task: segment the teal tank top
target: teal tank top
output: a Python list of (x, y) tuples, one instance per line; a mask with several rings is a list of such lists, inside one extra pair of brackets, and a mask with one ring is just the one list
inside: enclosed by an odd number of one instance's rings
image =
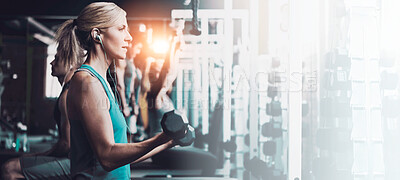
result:
[[(80, 120), (70, 119), (71, 143), (70, 157), (71, 159), (71, 171), (72, 177), (83, 176), (92, 179), (130, 179), (130, 165), (128, 164), (109, 172), (105, 171), (101, 166), (94, 152), (91, 147), (87, 137), (85, 133), (83, 125)], [(76, 71), (85, 71), (89, 73), (100, 81), (108, 97), (110, 103), (110, 107), (109, 112), (112, 122), (113, 127), (114, 139), (115, 143), (127, 143), (127, 125), (125, 119), (109, 89), (105, 80), (90, 66), (84, 64)]]

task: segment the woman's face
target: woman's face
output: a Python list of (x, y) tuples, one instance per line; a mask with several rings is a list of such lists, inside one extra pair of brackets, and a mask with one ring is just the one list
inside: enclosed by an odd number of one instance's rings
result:
[(114, 59), (125, 59), (127, 51), (128, 50), (130, 41), (132, 41), (132, 37), (129, 33), (128, 31), (128, 27), (126, 17), (121, 17), (116, 23), (114, 26), (108, 28), (101, 33), (102, 42), (107, 53), (107, 56)]
[(51, 68), (51, 75), (57, 77), (61, 76), (65, 76), (67, 72), (67, 68), (66, 68), (64, 63), (60, 58), (58, 54), (56, 54), (54, 60), (50, 63), (52, 67)]

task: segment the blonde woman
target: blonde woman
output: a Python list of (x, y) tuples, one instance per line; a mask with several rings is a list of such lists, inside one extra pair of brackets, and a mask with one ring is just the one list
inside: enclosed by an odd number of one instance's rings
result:
[(114, 64), (114, 60), (125, 58), (129, 42), (131, 42), (132, 38), (128, 31), (128, 27), (126, 17), (126, 12), (113, 3), (99, 2), (87, 5), (72, 23), (76, 27), (75, 34), (67, 38), (73, 39), (75, 38), (80, 42), (73, 46), (80, 46), (87, 51), (87, 58), (84, 63), (75, 73), (71, 80), (70, 86), (67, 98), (67, 106), (71, 129), (71, 173), (73, 179), (130, 179), (130, 163), (142, 161), (163, 150), (174, 146), (174, 142), (168, 136), (163, 133), (159, 134), (152, 138), (142, 142), (136, 143), (127, 143), (127, 137), (126, 132), (127, 126), (123, 115), (116, 101), (116, 98), (106, 80), (107, 69)]

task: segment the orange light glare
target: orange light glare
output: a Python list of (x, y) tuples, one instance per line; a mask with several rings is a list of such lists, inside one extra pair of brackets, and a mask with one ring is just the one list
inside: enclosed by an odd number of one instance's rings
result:
[(145, 32), (146, 30), (146, 25), (144, 24), (140, 24), (139, 27), (139, 31), (141, 32)]
[(155, 40), (152, 45), (152, 48), (155, 53), (160, 54), (165, 54), (168, 50), (169, 46), (167, 42), (163, 40)]

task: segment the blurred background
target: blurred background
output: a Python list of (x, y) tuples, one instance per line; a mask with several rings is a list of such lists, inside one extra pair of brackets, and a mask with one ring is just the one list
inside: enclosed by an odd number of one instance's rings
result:
[[(400, 141), (399, 120), (400, 114), (399, 83), (400, 1), (394, 0), (170, 0), (115, 0), (114, 2), (127, 12), (127, 19), (134, 41), (153, 44), (168, 37), (176, 24), (183, 23), (183, 42), (178, 62), (177, 77), (169, 94), (176, 109), (182, 111), (196, 130), (196, 140), (192, 146), (213, 155), (217, 160), (217, 167), (210, 179), (332, 180), (391, 180), (400, 179)], [(39, 1), (15, 0), (0, 2), (0, 162), (27, 153), (48, 149), (58, 136), (52, 111), (61, 87), (56, 78), (52, 77), (50, 64), (56, 52), (55, 31), (65, 20), (74, 19), (85, 6), (93, 1), (87, 0), (45, 0)], [(176, 168), (155, 166), (150, 163), (132, 166), (132, 178), (172, 178), (179, 177), (185, 179), (200, 177), (196, 167)], [(198, 27), (193, 24), (193, 3), (198, 3)], [(188, 158), (187, 162), (196, 163), (193, 159)], [(200, 34), (192, 33), (196, 27)]]

